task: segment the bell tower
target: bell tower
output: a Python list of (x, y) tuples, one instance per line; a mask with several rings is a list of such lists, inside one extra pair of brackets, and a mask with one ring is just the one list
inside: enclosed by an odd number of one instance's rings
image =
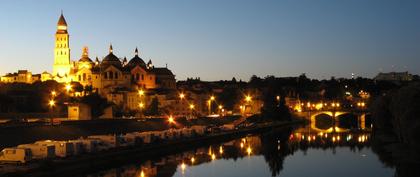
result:
[(57, 77), (58, 75), (59, 80), (55, 79), (60, 82), (68, 80), (71, 67), (70, 56), (69, 39), (69, 35), (67, 29), (67, 24), (65, 19), (62, 12), (61, 12), (61, 16), (59, 18), (57, 25), (57, 30), (55, 36), (54, 62), (53, 69), (53, 77)]

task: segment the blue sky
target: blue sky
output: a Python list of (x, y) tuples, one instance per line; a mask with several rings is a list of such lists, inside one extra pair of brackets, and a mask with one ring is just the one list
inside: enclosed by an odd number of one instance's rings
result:
[(109, 43), (113, 44), (115, 54), (120, 57), (133, 58), (135, 46), (139, 48), (143, 60), (151, 59), (157, 67), (167, 65), (176, 75), (177, 80), (189, 77), (200, 77), (204, 80), (216, 80), (236, 78), (247, 80), (254, 74), (261, 76), (271, 75), (280, 76), (296, 76), (304, 72), (311, 78), (350, 77), (352, 72), (359, 76), (372, 77), (380, 71), (409, 71), (419, 75), (420, 67), (420, 1), (412, 0), (257, 0), (187, 0), (119, 1), (103, 0), (75, 1), (53, 0), (32, 1), (26, 0), (18, 1), (6, 0), (0, 2), (0, 74), (25, 69), (38, 73), (52, 70), (54, 39), (57, 21), (62, 9), (69, 26), (72, 60), (79, 60), (82, 46), (89, 46), (91, 58), (107, 56)]

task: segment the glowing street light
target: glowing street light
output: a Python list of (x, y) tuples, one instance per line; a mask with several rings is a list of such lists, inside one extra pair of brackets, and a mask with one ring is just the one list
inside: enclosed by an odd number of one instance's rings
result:
[(189, 107), (192, 111), (195, 107), (195, 105), (194, 104), (190, 104)]
[(72, 89), (72, 87), (70, 83), (69, 83), (65, 85), (65, 88), (67, 92), (70, 92)]
[(213, 96), (212, 95), (208, 101), (208, 105), (209, 115), (211, 114), (211, 102), (215, 100), (215, 97)]
[(142, 108), (140, 109), (144, 108), (144, 103), (142, 102), (139, 103), (139, 108)]
[(173, 116), (171, 114), (168, 119), (169, 123), (172, 124), (175, 122)]
[(191, 157), (191, 163), (193, 164), (195, 162), (195, 158), (193, 157)]
[(249, 103), (250, 102), (252, 101), (252, 97), (249, 95), (248, 94), (245, 98), (245, 101)]
[(186, 169), (186, 167), (185, 163), (182, 163), (181, 166), (182, 173), (184, 173), (185, 169)]
[(55, 106), (55, 102), (52, 98), (48, 103), (49, 106), (51, 107)]
[(55, 100), (51, 99), (52, 100), (49, 100), (48, 104), (50, 108), (51, 114), (50, 121), (52, 126), (53, 124), (53, 109), (55, 105)]
[(216, 158), (215, 154), (212, 154), (211, 157), (212, 160), (215, 160)]
[(139, 96), (143, 96), (144, 94), (144, 90), (140, 89), (142, 90), (138, 90), (138, 94)]
[(51, 96), (54, 97), (57, 95), (56, 91), (52, 90), (54, 91), (51, 91)]
[(185, 94), (184, 93), (180, 93), (179, 96), (179, 97), (181, 100), (185, 98)]
[(246, 151), (247, 151), (247, 152), (249, 156), (252, 152), (252, 151), (251, 147), (248, 147)]

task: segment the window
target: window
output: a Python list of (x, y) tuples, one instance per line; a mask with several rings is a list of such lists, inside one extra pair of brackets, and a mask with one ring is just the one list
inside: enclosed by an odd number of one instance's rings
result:
[(141, 80), (144, 80), (144, 75), (142, 73), (141, 78)]
[(139, 81), (139, 74), (137, 72), (136, 77), (136, 81)]
[(108, 79), (108, 73), (106, 71), (104, 74), (104, 78), (107, 79)]
[(118, 72), (115, 72), (115, 79), (118, 79), (118, 74), (119, 76)]
[(109, 74), (109, 78), (112, 79), (113, 79), (113, 75), (114, 76), (112, 71), (110, 71)]
[(78, 75), (78, 80), (81, 81), (81, 77), (82, 76)]
[(86, 81), (86, 73), (83, 73), (83, 81)]

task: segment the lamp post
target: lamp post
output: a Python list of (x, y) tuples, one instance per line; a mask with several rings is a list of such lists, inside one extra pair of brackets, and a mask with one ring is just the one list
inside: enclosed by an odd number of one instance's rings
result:
[(215, 97), (213, 96), (212, 95), (208, 101), (208, 105), (209, 115), (211, 115), (211, 102), (215, 100)]
[(138, 107), (139, 105), (139, 109), (140, 113), (139, 111), (140, 116), (139, 114), (140, 118), (144, 117), (143, 116), (143, 108), (145, 107), (145, 103), (143, 101), (142, 97), (143, 97), (145, 93), (144, 90), (140, 89), (139, 91), (138, 89), (139, 102)]
[(144, 117), (142, 116), (143, 114), (144, 103), (142, 102), (141, 102), (139, 103), (140, 117), (140, 118)]
[(190, 110), (190, 116), (193, 117), (193, 111), (195, 107), (195, 105), (194, 104), (190, 104), (189, 106)]
[(245, 98), (246, 106), (245, 104), (244, 114), (246, 110), (247, 105), (248, 106), (251, 108), (250, 114), (251, 113), (252, 115), (252, 107), (251, 103), (252, 101), (252, 97), (250, 95), (246, 95)]
[(48, 104), (50, 108), (50, 122), (52, 126), (53, 124), (53, 109), (55, 105), (55, 101), (56, 100), (52, 99), (48, 102)]
[(65, 85), (65, 89), (67, 92), (68, 94), (72, 89), (72, 87), (70, 83), (68, 83)]
[(57, 94), (56, 91), (52, 90), (54, 91), (51, 91), (51, 95), (54, 99), (55, 98)]
[(172, 128), (174, 123), (175, 123), (175, 121), (172, 115), (171, 114), (168, 118), (168, 120), (170, 128)]
[(180, 100), (180, 104), (182, 108), (179, 110), (182, 110), (182, 113), (184, 113), (183, 109), (184, 111), (183, 104), (183, 99), (185, 98), (185, 94), (184, 93), (180, 93), (179, 96)]

